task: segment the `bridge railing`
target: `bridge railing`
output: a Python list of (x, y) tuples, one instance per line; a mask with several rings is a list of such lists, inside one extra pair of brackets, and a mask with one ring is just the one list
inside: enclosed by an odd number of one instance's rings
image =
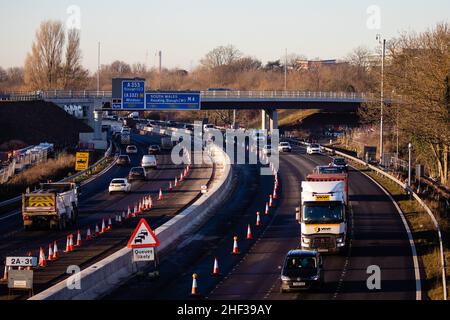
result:
[[(206, 91), (201, 91), (201, 97), (208, 100), (221, 99), (284, 99), (304, 99), (357, 101), (375, 101), (379, 98), (375, 93), (332, 92), (294, 91), (276, 91), (267, 90), (251, 91), (229, 90), (208, 90)], [(84, 90), (80, 91), (68, 90), (48, 90), (46, 91), (24, 92), (15, 92), (0, 94), (0, 99), (13, 101), (14, 100), (54, 99), (89, 98), (111, 98), (113, 92), (109, 91)]]

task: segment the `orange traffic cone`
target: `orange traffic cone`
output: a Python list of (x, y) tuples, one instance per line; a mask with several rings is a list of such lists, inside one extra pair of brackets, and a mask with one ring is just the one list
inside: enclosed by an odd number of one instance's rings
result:
[(253, 238), (252, 235), (250, 224), (248, 224), (247, 233), (247, 239), (251, 239)]
[(132, 216), (132, 217), (136, 218), (134, 217), (138, 217), (137, 216), (138, 209), (137, 204), (135, 204), (134, 209)]
[(152, 209), (153, 207), (153, 201), (151, 196), (149, 196), (149, 209)]
[(269, 206), (268, 202), (266, 202), (265, 211), (265, 215), (269, 215)]
[(85, 240), (88, 241), (92, 240), (91, 231), (89, 226), (88, 226), (86, 234), (86, 236)]
[(66, 242), (66, 250), (65, 248), (64, 252), (68, 253), (66, 252), (70, 252), (70, 235), (67, 235)]
[(182, 182), (184, 179), (183, 173), (181, 173), (180, 176), (180, 180), (178, 181)]
[(70, 252), (74, 251), (74, 245), (73, 238), (73, 234), (70, 234), (69, 239), (69, 252)]
[(75, 246), (80, 247), (82, 244), (81, 234), (80, 230), (78, 230), (77, 235), (77, 241)]
[(131, 211), (130, 206), (128, 206), (127, 217), (127, 219), (131, 218)]
[(104, 219), (102, 219), (102, 224), (100, 234), (104, 234), (106, 232), (106, 228)]
[(50, 243), (48, 247), (48, 261), (52, 261), (53, 259), (53, 255), (52, 244)]
[(138, 204), (138, 212), (140, 215), (143, 211), (142, 200), (140, 200)]
[(197, 295), (198, 291), (197, 293), (197, 274), (194, 273), (192, 276), (193, 280), (192, 284), (191, 295)]
[(43, 268), (47, 266), (47, 262), (46, 260), (44, 251), (42, 247), (40, 247), (39, 260), (39, 267), (42, 267)]
[(213, 271), (212, 275), (216, 276), (220, 275), (219, 266), (217, 257), (215, 257), (214, 262)]
[(258, 212), (260, 211), (256, 212), (256, 217), (257, 215), (256, 220), (256, 226), (258, 226), (258, 227), (262, 225), (262, 223), (260, 217), (260, 212)]
[(108, 231), (112, 229), (112, 224), (111, 217), (109, 217), (108, 220), (108, 224), (107, 229)]
[(57, 260), (59, 257), (59, 253), (57, 243), (58, 242), (54, 241), (53, 248), (53, 260)]
[(173, 187), (172, 189), (172, 182), (169, 182), (169, 191), (172, 191)]
[(7, 281), (8, 279), (8, 275), (9, 267), (8, 267), (5, 265), (3, 277), (1, 280), (2, 281)]
[(98, 237), (100, 233), (99, 230), (98, 224), (96, 224), (95, 227), (95, 235), (94, 233), (95, 237)]
[(272, 208), (273, 206), (273, 202), (272, 195), (269, 195), (269, 207)]
[(118, 222), (117, 220), (118, 224), (120, 224), (122, 223), (122, 216), (120, 215), (118, 215)]
[(239, 254), (239, 250), (237, 241), (238, 237), (236, 236), (234, 236), (233, 241), (234, 239), (233, 248), (232, 254)]
[(176, 176), (175, 178), (175, 182), (174, 183), (175, 187), (178, 187), (178, 180)]
[(121, 215), (122, 220), (125, 220), (126, 219), (126, 215), (125, 211), (122, 211), (122, 217)]
[(273, 199), (276, 200), (278, 199), (277, 193), (277, 189), (275, 188), (274, 187), (273, 195)]
[(162, 189), (160, 188), (158, 199), (159, 200), (163, 200), (163, 198)]

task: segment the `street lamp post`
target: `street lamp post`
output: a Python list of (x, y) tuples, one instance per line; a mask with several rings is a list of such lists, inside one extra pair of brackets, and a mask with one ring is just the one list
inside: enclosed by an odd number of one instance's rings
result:
[(412, 162), (411, 155), (412, 145), (410, 142), (408, 145), (408, 192), (411, 196), (411, 160)]
[(384, 73), (385, 55), (386, 43), (386, 39), (381, 40), (381, 35), (377, 35), (377, 39), (382, 45), (382, 49), (381, 70), (381, 80), (380, 101), (380, 165), (384, 164), (383, 163), (383, 119), (384, 97)]

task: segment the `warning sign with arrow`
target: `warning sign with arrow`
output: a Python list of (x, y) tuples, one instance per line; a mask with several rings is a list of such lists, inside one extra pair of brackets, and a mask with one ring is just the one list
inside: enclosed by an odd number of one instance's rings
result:
[(156, 247), (160, 245), (160, 243), (153, 231), (151, 229), (146, 220), (142, 218), (133, 233), (127, 245), (128, 248), (139, 248)]

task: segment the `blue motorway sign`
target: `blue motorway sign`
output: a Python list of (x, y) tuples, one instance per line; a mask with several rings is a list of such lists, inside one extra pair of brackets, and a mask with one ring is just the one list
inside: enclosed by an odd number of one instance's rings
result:
[(122, 109), (145, 109), (145, 81), (139, 80), (124, 80), (122, 83)]
[(190, 92), (146, 92), (146, 109), (159, 110), (200, 110), (200, 92), (188, 91)]

